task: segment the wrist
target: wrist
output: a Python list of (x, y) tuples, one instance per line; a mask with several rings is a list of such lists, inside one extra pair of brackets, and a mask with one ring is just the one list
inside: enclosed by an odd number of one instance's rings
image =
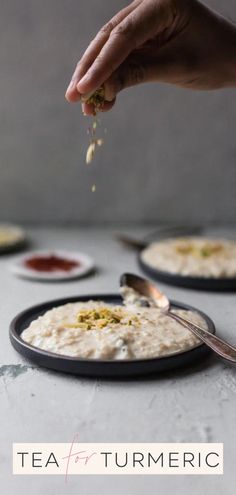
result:
[(195, 5), (196, 10), (195, 13), (198, 21), (197, 32), (202, 34), (203, 43), (201, 45), (201, 49), (203, 68), (206, 72), (208, 81), (207, 82), (209, 89), (217, 89), (227, 87), (236, 87), (236, 25), (231, 22), (216, 12), (213, 11), (201, 3), (197, 2)]
[(221, 53), (222, 61), (222, 70), (223, 86), (228, 87), (236, 87), (236, 25), (232, 24), (224, 19), (222, 21), (222, 29), (220, 35), (222, 42), (222, 55)]
[(227, 63), (228, 69), (228, 85), (234, 87), (236, 87), (236, 28), (235, 30), (234, 43), (232, 47), (231, 48), (230, 53), (228, 57), (228, 65)]

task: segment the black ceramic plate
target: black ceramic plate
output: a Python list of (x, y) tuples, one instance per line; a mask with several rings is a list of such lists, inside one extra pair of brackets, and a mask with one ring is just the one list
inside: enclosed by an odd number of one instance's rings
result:
[[(28, 327), (30, 323), (38, 317), (54, 307), (73, 302), (84, 302), (90, 300), (101, 300), (107, 303), (121, 304), (122, 301), (119, 295), (97, 295), (81, 296), (63, 299), (59, 299), (38, 305), (25, 310), (15, 317), (10, 326), (10, 339), (13, 346), (16, 350), (28, 359), (40, 366), (60, 371), (81, 375), (90, 376), (111, 377), (116, 378), (155, 373), (189, 364), (200, 359), (210, 351), (203, 343), (185, 352), (173, 354), (171, 356), (148, 359), (122, 360), (107, 361), (109, 360), (87, 359), (69, 357), (45, 351), (30, 345), (21, 339), (21, 334), (24, 329)], [(171, 307), (196, 311), (206, 320), (209, 331), (215, 334), (215, 326), (211, 319), (203, 313), (190, 306), (172, 301)]]
[[(213, 291), (236, 291), (236, 277), (228, 278), (220, 278), (216, 279), (212, 278), (185, 276), (178, 274), (174, 274), (156, 269), (145, 263), (142, 259), (141, 254), (139, 251), (138, 262), (143, 271), (154, 279), (167, 284), (177, 286), (200, 290)], [(208, 226), (192, 225), (178, 225), (163, 227), (158, 229), (143, 239), (148, 243), (157, 242), (163, 239), (190, 236), (203, 236), (215, 238), (223, 238), (236, 239), (236, 230), (233, 224), (229, 228), (209, 224)]]
[(211, 278), (199, 277), (185, 276), (171, 273), (159, 270), (146, 263), (142, 259), (142, 253), (139, 253), (138, 258), (138, 262), (143, 272), (151, 277), (156, 280), (167, 284), (177, 286), (200, 290), (211, 291), (217, 291), (221, 292), (226, 291), (236, 291), (236, 277), (232, 278)]
[(22, 240), (22, 241), (17, 242), (13, 244), (10, 244), (5, 246), (0, 247), (0, 255), (6, 255), (8, 254), (17, 252), (23, 250), (23, 248), (25, 248), (27, 244), (27, 242), (26, 240)]

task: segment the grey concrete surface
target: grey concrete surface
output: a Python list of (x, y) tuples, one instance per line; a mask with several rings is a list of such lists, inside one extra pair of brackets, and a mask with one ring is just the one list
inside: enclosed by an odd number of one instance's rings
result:
[[(106, 0), (1, 0), (0, 31), (0, 95), (0, 220), (38, 222), (87, 222), (94, 223), (123, 221), (204, 220), (231, 221), (235, 218), (236, 200), (235, 192), (236, 182), (235, 161), (236, 155), (235, 132), (235, 89), (213, 92), (192, 92), (163, 85), (147, 85), (123, 92), (119, 97), (116, 107), (102, 119), (102, 123), (108, 130), (105, 146), (100, 150), (94, 163), (90, 167), (86, 167), (84, 160), (88, 139), (86, 133), (88, 122), (81, 114), (80, 105), (70, 106), (64, 99), (64, 92), (75, 64), (90, 40), (102, 24), (121, 7), (126, 4), (125, 0), (110, 1)], [(236, 17), (236, 5), (234, 0), (209, 0), (207, 3), (235, 21)], [(93, 196), (90, 191), (92, 183), (97, 184), (97, 192)]]
[[(90, 495), (94, 493), (143, 495), (147, 493), (153, 495), (158, 493), (192, 495), (233, 495), (235, 491), (235, 423), (236, 369), (219, 359), (212, 357), (189, 368), (172, 371), (154, 378), (138, 379), (131, 381), (104, 381), (100, 379), (86, 379), (45, 370), (25, 361), (10, 345), (8, 337), (8, 325), (15, 314), (29, 306), (53, 298), (98, 292), (117, 292), (119, 275), (124, 271), (138, 271), (134, 253), (122, 247), (112, 239), (112, 230), (66, 229), (43, 229), (32, 229), (29, 233), (34, 241), (34, 248), (52, 248), (56, 247), (85, 250), (94, 257), (98, 268), (97, 275), (78, 281), (51, 284), (31, 282), (15, 278), (8, 269), (12, 256), (0, 257), (1, 294), (0, 299), (1, 340), (0, 351), (0, 393), (1, 493), (12, 495), (42, 494), (55, 495), (77, 494)], [(225, 472), (223, 476), (97, 477), (70, 477), (67, 486), (63, 477), (40, 477), (12, 476), (11, 457), (12, 442), (70, 442), (77, 431), (80, 435), (82, 442), (224, 442), (225, 458)], [(163, 286), (170, 298), (194, 305), (209, 314), (215, 322), (218, 334), (235, 343), (236, 335), (235, 295), (206, 293)], [(134, 235), (145, 233), (145, 228), (131, 230)]]

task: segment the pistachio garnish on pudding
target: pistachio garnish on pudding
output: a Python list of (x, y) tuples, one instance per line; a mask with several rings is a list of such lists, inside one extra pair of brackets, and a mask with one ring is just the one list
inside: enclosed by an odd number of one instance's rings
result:
[(223, 252), (224, 248), (221, 242), (210, 242), (206, 240), (200, 245), (196, 244), (196, 242), (189, 240), (191, 241), (185, 240), (187, 241), (181, 242), (176, 244), (176, 252), (183, 255), (187, 255), (192, 254), (193, 256), (204, 257), (209, 257), (213, 255), (218, 253)]
[(128, 326), (138, 322), (137, 317), (133, 316), (131, 317), (129, 313), (124, 311), (122, 307), (109, 307), (103, 306), (96, 309), (84, 309), (79, 312), (77, 316), (77, 321), (73, 324), (67, 325), (71, 328), (83, 328), (86, 330), (98, 329), (102, 329), (108, 326), (127, 324), (127, 317), (128, 319)]

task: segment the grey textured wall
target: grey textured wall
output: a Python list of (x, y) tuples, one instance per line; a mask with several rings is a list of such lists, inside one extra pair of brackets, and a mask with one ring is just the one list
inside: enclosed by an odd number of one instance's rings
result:
[[(96, 222), (111, 221), (210, 220), (231, 221), (235, 219), (236, 203), (236, 150), (235, 131), (236, 113), (236, 90), (196, 93), (161, 85), (147, 85), (124, 92), (112, 112), (103, 117), (104, 126), (108, 128), (106, 143), (91, 166), (85, 166), (84, 156), (88, 140), (86, 135), (87, 121), (81, 114), (79, 105), (68, 105), (64, 99), (64, 92), (76, 62), (88, 42), (102, 24), (126, 2), (122, 0), (1, 0), (0, 33), (0, 220), (26, 221), (30, 222), (57, 221)], [(236, 4), (234, 0), (213, 0), (207, 2), (236, 21)], [(95, 182), (97, 186), (96, 195), (90, 192), (91, 185)]]

